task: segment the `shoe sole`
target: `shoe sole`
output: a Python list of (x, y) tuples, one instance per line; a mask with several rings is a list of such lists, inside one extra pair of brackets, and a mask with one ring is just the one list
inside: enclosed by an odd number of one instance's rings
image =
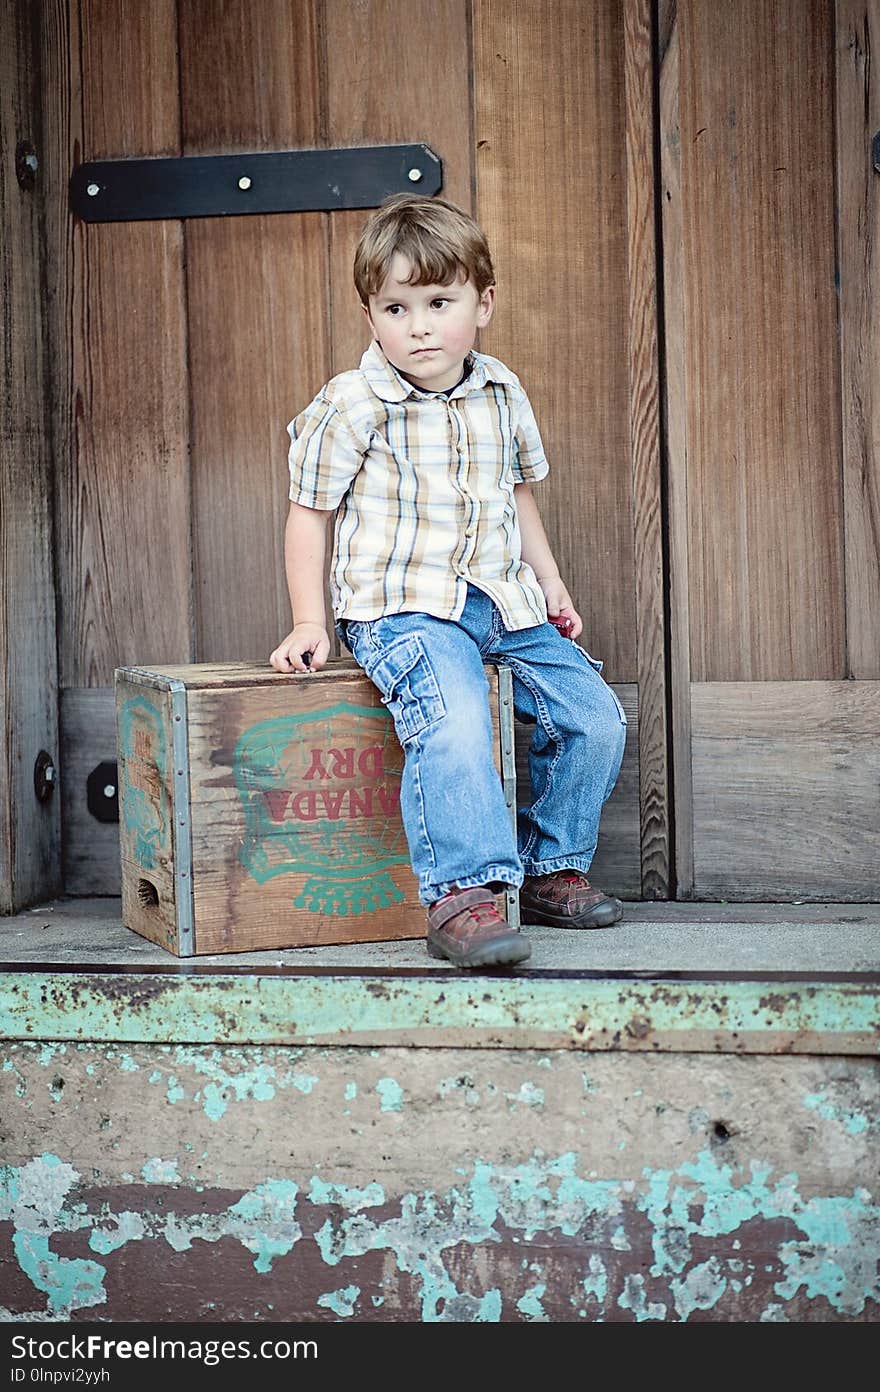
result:
[(534, 908), (530, 905), (521, 903), (521, 912), (525, 918), (525, 922), (566, 929), (598, 929), (612, 926), (622, 918), (623, 907), (620, 901), (610, 899), (598, 905), (586, 915), (575, 919), (568, 915), (555, 915), (546, 910)]
[(447, 960), (458, 967), (472, 968), (515, 965), (529, 958), (531, 954), (531, 945), (525, 941), (520, 934), (500, 939), (469, 954), (455, 955), (429, 939), (426, 944), (428, 954), (434, 958)]

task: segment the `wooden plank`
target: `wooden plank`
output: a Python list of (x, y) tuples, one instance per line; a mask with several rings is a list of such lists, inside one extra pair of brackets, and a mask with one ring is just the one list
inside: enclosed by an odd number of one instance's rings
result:
[(681, 209), (683, 241), (691, 662), (694, 681), (841, 678), (844, 674), (844, 619), (836, 301), (832, 55), (827, 0), (753, 0), (747, 6), (688, 0), (679, 4)]
[(628, 332), (630, 441), (633, 482), (633, 529), (635, 553), (635, 602), (639, 721), (636, 745), (639, 759), (638, 797), (640, 810), (641, 898), (664, 898), (670, 895), (671, 865), (670, 789), (667, 750), (666, 634), (664, 603), (663, 517), (661, 500), (657, 270), (655, 238), (655, 201), (652, 27), (650, 0), (625, 0), (623, 13), (625, 69), (629, 320)]
[[(471, 125), (468, 0), (358, 0), (325, 0), (323, 59), (326, 75), (327, 139), (331, 145), (425, 141), (443, 162), (443, 195), (472, 212), (473, 138)], [(330, 309), (333, 373), (355, 366), (370, 339), (352, 280), (352, 264), (355, 244), (366, 217), (363, 212), (338, 212), (330, 215)]]
[(531, 395), (552, 471), (535, 492), (557, 560), (585, 622), (584, 644), (604, 661), (613, 681), (635, 681), (637, 673), (628, 346), (625, 328), (629, 312), (626, 135), (622, 10), (619, 0), (598, 3), (485, 0), (474, 9), (475, 132), (477, 152), (477, 209), (495, 254), (499, 303), (483, 347), (510, 363)]
[(89, 158), (179, 154), (175, 0), (134, 7), (119, 0), (83, 0), (81, 5), (47, 7), (45, 137), (53, 182), (46, 220), (53, 338), (58, 586), (63, 622), (59, 643), (61, 682), (72, 687), (108, 685), (119, 662), (185, 660), (191, 655), (190, 540), (186, 365), (181, 230), (172, 222), (91, 226), (72, 221), (66, 206), (70, 164)]
[[(283, 562), (283, 535), (287, 509), (286, 424), (312, 397), (328, 375), (325, 215), (315, 213), (190, 220), (185, 229), (192, 425), (193, 537), (198, 658), (204, 660), (243, 658), (264, 661), (291, 625)], [(315, 0), (231, 0), (220, 7), (212, 0), (190, 0), (180, 8), (180, 56), (184, 155), (316, 147), (323, 142)]]
[(682, 213), (680, 101), (680, 37), (676, 0), (660, 0), (658, 15), (659, 108), (663, 281), (663, 341), (666, 457), (666, 517), (670, 603), (667, 641), (670, 657), (670, 719), (672, 734), (672, 770), (674, 817), (674, 874), (671, 891), (677, 898), (690, 898), (694, 879), (693, 848), (693, 794), (691, 756), (690, 691), (691, 674), (688, 530), (686, 297)]
[(65, 892), (70, 895), (121, 894), (119, 824), (100, 822), (89, 810), (87, 800), (87, 779), (99, 763), (116, 761), (117, 755), (116, 723), (113, 688), (69, 688), (62, 692), (59, 712), (61, 759), (60, 788), (63, 834), (63, 868)]
[(880, 608), (880, 259), (877, 248), (877, 229), (880, 218), (880, 177), (871, 165), (871, 142), (880, 125), (880, 72), (876, 56), (880, 49), (880, 0), (838, 0), (835, 7), (837, 200), (840, 292), (840, 361), (842, 412), (844, 529), (846, 574), (847, 677), (880, 678), (880, 630), (876, 621)]
[(175, 869), (181, 858), (191, 867), (188, 855), (179, 858), (178, 818), (182, 818), (182, 832), (190, 849), (190, 811), (187, 798), (178, 797), (180, 788), (189, 786), (186, 777), (179, 774), (174, 749), (174, 729), (169, 691), (142, 686), (136, 679), (116, 676), (114, 711), (117, 726), (119, 762), (119, 839), (122, 896), (121, 909), (123, 924), (167, 951), (177, 953), (183, 921), (191, 929), (191, 879), (187, 876), (183, 889)]
[[(609, 892), (628, 900), (642, 899), (642, 863), (639, 812), (639, 751), (641, 746), (638, 689), (634, 684), (615, 684), (614, 689), (624, 708), (628, 720), (627, 739), (623, 761), (616, 785), (602, 812), (597, 849), (590, 870), (590, 880)], [(528, 751), (534, 727), (515, 722), (517, 806), (527, 803), (531, 785), (528, 761)]]
[(3, 293), (4, 330), (0, 344), (3, 408), (0, 436), (0, 726), (3, 736), (0, 764), (0, 913), (8, 914), (60, 890), (60, 826), (57, 791), (41, 803), (34, 791), (34, 767), (41, 750), (49, 754), (57, 767), (57, 686), (55, 601), (53, 583), (51, 496), (51, 439), (45, 371), (44, 274), (40, 225), (45, 177), (41, 169), (31, 188), (21, 186), (16, 176), (16, 148), (27, 140), (40, 159), (38, 12), (27, 0), (17, 0), (0, 11), (0, 232), (4, 246)]
[(875, 901), (880, 897), (880, 861), (877, 832), (880, 821), (880, 748), (876, 737), (880, 718), (880, 682), (763, 682), (759, 683), (696, 683), (692, 688), (696, 895), (703, 898)]

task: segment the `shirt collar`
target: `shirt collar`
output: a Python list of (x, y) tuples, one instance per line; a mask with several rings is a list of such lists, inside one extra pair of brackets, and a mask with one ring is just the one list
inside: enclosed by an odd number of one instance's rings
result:
[[(409, 397), (422, 398), (433, 396), (438, 393), (423, 392), (405, 379), (389, 361), (378, 343), (374, 339), (361, 358), (360, 369), (373, 393), (384, 401), (400, 403)], [(468, 354), (466, 364), (471, 370), (459, 385), (462, 391), (484, 388), (489, 380), (513, 386), (517, 379), (501, 362), (487, 355), (473, 351)]]

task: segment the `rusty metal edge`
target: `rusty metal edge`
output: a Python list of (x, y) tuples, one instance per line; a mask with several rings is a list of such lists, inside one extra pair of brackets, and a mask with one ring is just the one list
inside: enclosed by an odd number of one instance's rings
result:
[(192, 830), (188, 730), (188, 700), (186, 685), (178, 679), (169, 679), (166, 684), (171, 700), (172, 743), (174, 763), (174, 777), (178, 784), (175, 802), (176, 811), (173, 828), (175, 848), (174, 865), (174, 894), (177, 917), (177, 952), (184, 957), (195, 953), (193, 861), (192, 856)]
[[(497, 664), (498, 686), (500, 744), (502, 783), (505, 800), (515, 831), (517, 823), (516, 790), (515, 745), (512, 669), (504, 664)], [(521, 920), (519, 894), (516, 889), (509, 889), (505, 896), (507, 922), (514, 929), (521, 929)]]
[(396, 979), (341, 975), (317, 977), (124, 973), (66, 973), (10, 972), (0, 977), (0, 1039), (116, 1043), (303, 1045), (578, 1049), (586, 1051), (872, 1055), (880, 1053), (880, 988), (870, 982), (800, 983), (757, 980), (682, 982), (653, 980), (413, 977)]

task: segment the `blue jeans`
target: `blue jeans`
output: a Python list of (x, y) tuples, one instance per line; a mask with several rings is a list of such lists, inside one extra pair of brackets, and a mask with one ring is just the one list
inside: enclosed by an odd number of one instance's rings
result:
[[(600, 675), (602, 664), (546, 623), (509, 633), (492, 599), (470, 584), (464, 609), (458, 621), (441, 620), (422, 613), (401, 613), (365, 621), (339, 620), (337, 630), (359, 664), (381, 692), (406, 756), (401, 789), (401, 812), (421, 902), (428, 906), (456, 886), (520, 886), (524, 877), (565, 869), (588, 870), (596, 848), (600, 813), (616, 782), (625, 746), (626, 718), (619, 700)], [(512, 669), (515, 714), (535, 726), (529, 753), (532, 794), (530, 805), (519, 808), (515, 832), (493, 756), (494, 742), (483, 661), (503, 663)]]

